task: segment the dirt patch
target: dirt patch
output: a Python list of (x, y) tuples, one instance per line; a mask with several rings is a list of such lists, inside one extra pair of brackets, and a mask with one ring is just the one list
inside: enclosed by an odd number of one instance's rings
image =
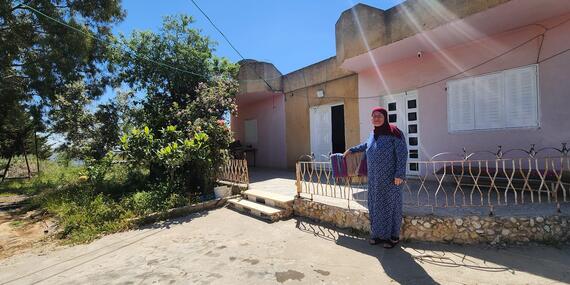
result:
[(27, 199), (27, 196), (21, 195), (0, 195), (0, 211), (5, 211), (18, 208), (23, 204), (24, 204)]
[(0, 205), (4, 206), (0, 210), (0, 259), (2, 259), (32, 248), (38, 245), (47, 243), (57, 231), (55, 220), (47, 217), (36, 211), (22, 211), (21, 204), (25, 199), (21, 196), (4, 196), (0, 198)]

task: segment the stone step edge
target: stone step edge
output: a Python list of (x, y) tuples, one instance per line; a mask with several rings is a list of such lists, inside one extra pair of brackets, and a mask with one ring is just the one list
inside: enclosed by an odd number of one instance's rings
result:
[(241, 193), (244, 195), (257, 197), (266, 200), (270, 200), (278, 203), (285, 204), (292, 204), (295, 198), (294, 196), (289, 197), (284, 195), (268, 192), (261, 190), (248, 190)]
[(227, 200), (229, 207), (237, 211), (245, 214), (251, 216), (265, 220), (269, 222), (275, 222), (283, 218), (284, 215), (288, 213), (284, 210), (277, 209), (266, 205), (250, 201), (246, 199), (241, 198)]
[(280, 213), (284, 210), (282, 209), (281, 209), (269, 206), (264, 204), (258, 203), (248, 200), (244, 198), (236, 198), (234, 199), (229, 199), (228, 202), (230, 204), (257, 211), (266, 215), (275, 215)]

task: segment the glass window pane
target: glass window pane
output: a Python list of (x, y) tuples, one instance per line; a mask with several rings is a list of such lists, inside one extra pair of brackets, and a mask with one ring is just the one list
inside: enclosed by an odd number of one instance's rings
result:
[(412, 146), (417, 146), (418, 144), (418, 138), (416, 137), (410, 137), (409, 140), (409, 145)]
[(413, 125), (409, 125), (408, 128), (408, 132), (409, 134), (413, 134), (417, 133), (417, 125), (415, 124), (411, 124)]
[(418, 150), (409, 150), (409, 158), (417, 159), (419, 156)]
[(418, 163), (410, 163), (409, 166), (411, 171), (418, 171), (419, 167)]
[(408, 114), (408, 121), (416, 121), (417, 119), (417, 113), (415, 112), (411, 112), (409, 113)]
[(391, 111), (395, 111), (396, 109), (396, 104), (394, 101), (393, 103), (389, 103), (388, 106), (388, 110)]
[(389, 121), (390, 123), (394, 123), (397, 122), (397, 115), (395, 114), (389, 114)]
[(412, 109), (417, 107), (417, 103), (415, 99), (413, 100), (408, 100), (408, 109)]

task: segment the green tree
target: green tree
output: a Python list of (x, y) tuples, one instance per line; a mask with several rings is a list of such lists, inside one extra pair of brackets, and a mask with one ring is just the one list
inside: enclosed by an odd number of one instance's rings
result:
[[(121, 40), (126, 43), (130, 50), (136, 51), (138, 56), (120, 49), (115, 50), (113, 61), (116, 67), (117, 81), (128, 84), (132, 89), (146, 95), (137, 103), (140, 107), (135, 117), (135, 124), (141, 128), (146, 125), (150, 130), (167, 130), (174, 126), (181, 141), (192, 141), (197, 134), (203, 134), (210, 138), (206, 141), (208, 153), (206, 157), (200, 158), (191, 152), (177, 158), (183, 158), (174, 168), (168, 168), (166, 163), (148, 160), (151, 179), (160, 181), (167, 172), (170, 177), (178, 177), (176, 181), (185, 181), (184, 187), (195, 187), (187, 190), (206, 189), (211, 188), (215, 172), (227, 156), (227, 150), (231, 137), (229, 130), (222, 122), (223, 115), (236, 110), (235, 97), (238, 90), (235, 78), (239, 67), (225, 59), (213, 55), (215, 43), (192, 28), (193, 19), (186, 15), (164, 17), (162, 28), (157, 33), (149, 31), (133, 32), (129, 37), (121, 36)], [(165, 136), (173, 132), (162, 131), (153, 133), (152, 139), (156, 141), (171, 141)], [(146, 150), (150, 153), (166, 149), (168, 146), (161, 145), (159, 149)]]
[[(162, 27), (158, 33), (147, 31), (135, 31), (128, 37), (122, 35), (120, 40), (128, 45), (128, 50), (136, 51), (138, 57), (121, 49), (116, 49), (113, 61), (117, 67), (117, 81), (128, 84), (133, 90), (146, 94), (145, 98), (140, 102), (142, 106), (142, 120), (153, 129), (160, 129), (170, 125), (178, 125), (176, 114), (172, 113), (173, 108), (183, 110), (200, 98), (200, 91), (205, 89), (209, 86), (232, 87), (230, 83), (237, 73), (238, 66), (225, 59), (217, 57), (213, 54), (215, 43), (191, 27), (193, 21), (191, 17), (186, 15), (168, 16), (164, 18)], [(217, 104), (215, 111), (207, 114), (210, 116), (221, 117), (225, 111), (232, 111), (232, 102), (225, 100), (222, 105)], [(233, 100), (236, 90), (229, 89), (221, 92), (228, 95), (229, 101)], [(196, 113), (195, 119), (204, 115)], [(199, 83), (205, 86), (199, 89)], [(206, 110), (211, 106), (205, 106)]]
[[(41, 131), (44, 127), (41, 122), (49, 123), (47, 113), (53, 118), (73, 111), (57, 104), (73, 101), (68, 98), (61, 98), (71, 94), (77, 98), (69, 88), (76, 88), (79, 81), (84, 84), (84, 96), (91, 100), (100, 96), (109, 81), (107, 74), (107, 47), (104, 41), (112, 41), (111, 26), (124, 19), (124, 12), (121, 8), (120, 0), (35, 0), (13, 1), (1, 0), (0, 5), (0, 68), (0, 100), (3, 113), (8, 114), (0, 116), (0, 126), (12, 125), (11, 130), (0, 129), (0, 145), (8, 144), (12, 133), (25, 133), (24, 127), (29, 125), (30, 114), (34, 116), (33, 123), (35, 128)], [(66, 26), (55, 21), (64, 22)]]

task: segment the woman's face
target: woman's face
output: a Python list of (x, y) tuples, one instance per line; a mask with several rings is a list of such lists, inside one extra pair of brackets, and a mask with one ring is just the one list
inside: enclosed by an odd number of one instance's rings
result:
[(383, 114), (380, 111), (376, 111), (372, 113), (372, 117), (371, 120), (374, 127), (378, 127), (383, 125), (385, 120), (385, 118)]

